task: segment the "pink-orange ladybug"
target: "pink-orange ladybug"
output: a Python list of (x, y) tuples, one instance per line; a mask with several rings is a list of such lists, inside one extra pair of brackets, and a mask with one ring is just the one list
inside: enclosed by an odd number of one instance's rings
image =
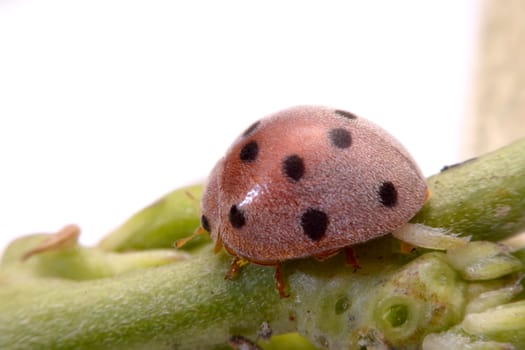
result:
[(385, 131), (369, 121), (346, 111), (316, 106), (300, 106), (284, 110), (256, 121), (237, 138), (224, 157), (218, 161), (210, 175), (203, 195), (201, 224), (216, 242), (216, 250), (223, 246), (235, 258), (226, 277), (231, 278), (244, 262), (275, 266), (277, 287), (281, 296), (286, 296), (280, 263), (290, 259), (309, 257), (325, 258), (347, 247), (385, 235), (407, 223), (424, 204), (427, 194), (426, 182), (420, 170), (410, 155), (400, 143)]

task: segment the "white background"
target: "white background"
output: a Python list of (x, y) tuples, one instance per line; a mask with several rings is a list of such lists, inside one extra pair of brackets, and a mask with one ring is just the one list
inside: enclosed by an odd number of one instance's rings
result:
[(429, 176), (445, 165), (458, 161), (461, 130), (470, 94), (479, 10), (477, 1), (185, 1), (58, 1), (0, 0), (0, 250), (14, 237), (27, 233), (55, 231), (67, 223), (77, 223), (84, 229), (80, 241), (91, 245), (137, 210), (178, 186), (202, 180), (236, 135), (255, 120), (267, 114), (296, 104), (320, 104), (346, 109), (375, 121), (402, 141)]

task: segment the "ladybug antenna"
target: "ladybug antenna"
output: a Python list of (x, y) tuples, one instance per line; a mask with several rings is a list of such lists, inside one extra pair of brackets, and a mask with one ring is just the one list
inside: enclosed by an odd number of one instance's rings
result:
[(216, 254), (219, 253), (221, 250), (223, 246), (222, 239), (220, 234), (218, 234), (217, 237), (216, 243), (213, 251), (215, 255)]
[(178, 249), (182, 247), (187, 243), (196, 237), (206, 232), (200, 225), (190, 236), (180, 239), (175, 242), (175, 247)]
[(196, 201), (200, 201), (188, 190), (185, 190), (184, 192), (186, 196), (192, 200)]

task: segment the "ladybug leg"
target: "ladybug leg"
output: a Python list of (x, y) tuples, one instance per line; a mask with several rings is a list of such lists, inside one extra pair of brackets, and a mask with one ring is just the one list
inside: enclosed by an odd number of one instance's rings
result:
[(215, 255), (216, 254), (219, 253), (223, 247), (222, 240), (220, 233), (219, 235), (218, 233), (216, 243), (213, 251)]
[(335, 250), (328, 251), (315, 255), (314, 254), (314, 258), (319, 261), (323, 261), (329, 258), (334, 256), (340, 252), (339, 248)]
[(225, 279), (228, 280), (232, 279), (237, 276), (241, 267), (249, 263), (248, 261), (239, 257), (235, 256), (225, 276)]
[(346, 263), (347, 265), (351, 265), (354, 269), (354, 273), (355, 272), (362, 267), (359, 266), (359, 264), (355, 255), (355, 253), (352, 247), (346, 247), (344, 248)]
[(416, 247), (410, 244), (403, 241), (400, 241), (400, 250), (402, 254), (409, 254), (416, 249)]
[(424, 204), (425, 203), (427, 203), (431, 196), (431, 192), (429, 188), (426, 189)]
[(282, 266), (279, 262), (275, 267), (275, 272), (274, 276), (276, 284), (276, 287), (278, 291), (281, 298), (285, 298), (289, 296), (289, 295), (286, 291), (286, 284), (284, 278), (282, 267)]

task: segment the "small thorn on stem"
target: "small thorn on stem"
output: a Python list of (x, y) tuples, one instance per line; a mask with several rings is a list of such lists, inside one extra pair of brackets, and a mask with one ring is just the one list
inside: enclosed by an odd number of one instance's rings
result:
[(21, 258), (22, 261), (28, 260), (31, 256), (45, 252), (64, 249), (74, 246), (77, 242), (80, 234), (80, 229), (77, 225), (71, 224), (67, 225), (55, 233), (50, 236), (35, 247), (25, 253)]

